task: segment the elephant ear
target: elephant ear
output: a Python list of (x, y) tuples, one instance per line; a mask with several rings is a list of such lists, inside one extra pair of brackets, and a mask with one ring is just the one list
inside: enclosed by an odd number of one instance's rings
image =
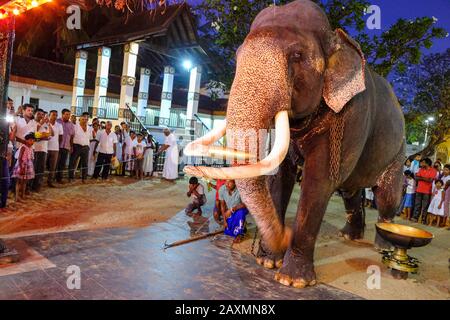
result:
[(365, 59), (358, 43), (356, 42), (341, 29), (336, 29), (334, 33), (331, 37), (331, 51), (328, 56), (327, 68), (324, 75), (324, 79), (323, 96), (326, 103), (334, 112), (339, 113), (349, 100), (359, 93), (365, 90), (365, 81), (364, 77)]

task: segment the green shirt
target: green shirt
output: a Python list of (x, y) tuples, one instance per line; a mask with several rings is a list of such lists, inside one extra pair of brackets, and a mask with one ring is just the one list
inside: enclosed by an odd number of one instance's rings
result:
[(228, 209), (230, 209), (242, 203), (238, 189), (236, 188), (231, 192), (231, 196), (225, 184), (219, 190), (219, 200), (224, 201)]

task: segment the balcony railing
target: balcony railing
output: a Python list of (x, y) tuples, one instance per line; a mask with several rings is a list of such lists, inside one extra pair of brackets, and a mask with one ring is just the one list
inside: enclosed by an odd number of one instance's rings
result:
[[(143, 121), (146, 126), (156, 126), (163, 124), (173, 128), (184, 128), (186, 125), (186, 112), (183, 110), (172, 109), (170, 113), (169, 119), (160, 119), (160, 110), (155, 108), (150, 107), (146, 109), (146, 113), (144, 121)], [(118, 119), (120, 104), (119, 106), (120, 99), (106, 96), (102, 96), (99, 100), (99, 104), (96, 116), (103, 119), (117, 120)], [(89, 112), (90, 116), (93, 117), (93, 110), (94, 96), (78, 96), (75, 113), (78, 117), (84, 112)], [(136, 113), (137, 106), (134, 103), (130, 108)]]
[(92, 117), (92, 109), (94, 98), (93, 96), (77, 96), (76, 104), (76, 108), (75, 112), (76, 116), (81, 116), (81, 114), (85, 112), (89, 112)]
[(119, 104), (120, 100), (117, 98), (106, 97), (108, 96), (104, 97), (100, 97), (99, 102), (99, 107), (97, 113), (97, 117), (101, 118), (114, 120), (118, 119), (119, 111)]
[[(118, 119), (119, 109), (119, 99), (106, 96), (99, 97), (99, 103), (96, 117), (98, 117), (103, 119), (107, 119), (114, 120)], [(89, 112), (90, 116), (93, 117), (93, 112), (94, 96), (78, 96), (77, 101), (75, 113), (78, 116), (85, 112)]]
[(164, 119), (160, 117), (160, 109), (146, 108), (145, 125), (150, 126), (166, 125), (166, 126), (174, 128), (184, 128), (186, 125), (186, 113), (182, 110), (173, 109), (171, 110), (169, 118)]

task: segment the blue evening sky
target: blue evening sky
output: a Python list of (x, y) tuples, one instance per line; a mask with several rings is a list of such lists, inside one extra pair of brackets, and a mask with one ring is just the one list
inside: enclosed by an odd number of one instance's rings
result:
[[(400, 18), (410, 19), (418, 17), (428, 16), (437, 18), (436, 26), (444, 28), (450, 34), (450, 0), (370, 0), (371, 3), (380, 7), (381, 11), (381, 31), (388, 28)], [(450, 35), (449, 37), (434, 41), (433, 47), (428, 50), (424, 50), (424, 53), (437, 52), (441, 52), (450, 47)], [(376, 30), (369, 30), (369, 36), (371, 32), (377, 33)]]
[[(381, 30), (368, 30), (369, 36), (371, 33), (376, 34), (387, 29), (400, 18), (410, 19), (418, 17), (427, 16), (431, 17), (433, 16), (437, 18), (436, 26), (442, 27), (450, 33), (450, 0), (371, 0), (370, 3), (379, 6), (381, 10)], [(441, 52), (450, 47), (450, 35), (449, 37), (435, 41), (432, 48), (428, 50), (424, 50), (424, 53)], [(195, 5), (203, 1), (201, 0), (187, 0), (191, 5)]]

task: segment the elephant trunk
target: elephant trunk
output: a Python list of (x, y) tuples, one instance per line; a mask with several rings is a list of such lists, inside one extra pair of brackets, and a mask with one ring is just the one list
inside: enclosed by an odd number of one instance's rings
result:
[[(238, 56), (236, 74), (231, 90), (227, 111), (227, 119), (226, 130), (228, 145), (228, 149), (245, 154), (251, 154), (251, 141), (259, 147), (256, 157), (261, 160), (255, 163), (235, 163), (233, 167), (225, 168), (199, 167), (186, 167), (185, 171), (189, 174), (219, 179), (236, 179), (236, 183), (243, 201), (255, 219), (267, 247), (275, 253), (286, 249), (290, 240), (290, 230), (286, 229), (278, 216), (268, 188), (266, 175), (271, 174), (276, 170), (287, 154), (290, 139), (288, 114), (291, 98), (291, 88), (287, 72), (287, 60), (281, 49), (276, 46), (273, 39), (263, 37), (246, 43), (242, 48)], [(198, 154), (203, 155), (211, 150), (209, 146), (213, 137), (217, 137), (224, 134), (224, 126), (208, 137), (204, 137), (192, 143), (187, 149), (187, 153), (195, 154), (193, 146), (200, 146)], [(265, 156), (261, 149), (265, 141), (260, 131), (270, 129), (275, 123), (275, 141), (269, 155)]]

